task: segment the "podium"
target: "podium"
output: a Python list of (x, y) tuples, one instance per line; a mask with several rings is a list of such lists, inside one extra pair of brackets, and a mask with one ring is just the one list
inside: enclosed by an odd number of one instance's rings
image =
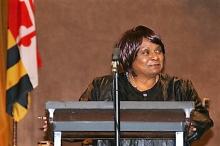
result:
[[(120, 101), (120, 124), (121, 138), (168, 138), (172, 137), (176, 139), (176, 145), (180, 146), (184, 146), (184, 133), (186, 129), (186, 120), (190, 118), (190, 114), (194, 107), (194, 102), (186, 101), (181, 102), (171, 101)], [(87, 138), (100, 139), (114, 139), (114, 118), (113, 101), (75, 101), (71, 102), (53, 101), (48, 101), (46, 104), (46, 111), (49, 121), (50, 129), (49, 133), (53, 134), (54, 146), (61, 146), (61, 139), (83, 139)]]

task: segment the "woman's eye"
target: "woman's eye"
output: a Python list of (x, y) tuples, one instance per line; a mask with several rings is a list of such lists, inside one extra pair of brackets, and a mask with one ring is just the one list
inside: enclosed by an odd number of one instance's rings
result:
[(143, 55), (149, 55), (149, 50), (145, 50), (140, 53)]
[(154, 51), (156, 52), (154, 53), (158, 54), (162, 53), (162, 50), (160, 49), (158, 49)]

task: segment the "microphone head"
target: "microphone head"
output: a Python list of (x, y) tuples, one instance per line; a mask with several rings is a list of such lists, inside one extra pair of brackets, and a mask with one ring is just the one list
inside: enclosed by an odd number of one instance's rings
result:
[(118, 61), (120, 58), (120, 49), (118, 48), (114, 48), (112, 56), (112, 60), (114, 61)]

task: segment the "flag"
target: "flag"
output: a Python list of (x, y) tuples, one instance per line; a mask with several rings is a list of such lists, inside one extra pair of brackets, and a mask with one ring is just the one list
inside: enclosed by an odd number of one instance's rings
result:
[(36, 41), (36, 30), (34, 16), (34, 4), (33, 0), (8, 0), (8, 32), (7, 55), (7, 61), (6, 84), (6, 107), (7, 112), (13, 117), (15, 121), (21, 120), (26, 114), (28, 109), (29, 99), (29, 94), (38, 84), (38, 57)]

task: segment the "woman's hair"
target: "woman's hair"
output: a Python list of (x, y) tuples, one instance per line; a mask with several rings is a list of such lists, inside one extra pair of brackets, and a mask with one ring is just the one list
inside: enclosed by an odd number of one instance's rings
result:
[(135, 59), (138, 52), (142, 43), (143, 39), (144, 38), (148, 39), (151, 42), (160, 45), (161, 48), (163, 53), (165, 54), (165, 50), (164, 45), (159, 36), (152, 30), (151, 29), (141, 25), (138, 26), (131, 29), (130, 29), (124, 33), (117, 43), (115, 47), (119, 48), (120, 50), (120, 62), (122, 66), (123, 70), (123, 71), (127, 72), (131, 71), (132, 67), (132, 64)]

